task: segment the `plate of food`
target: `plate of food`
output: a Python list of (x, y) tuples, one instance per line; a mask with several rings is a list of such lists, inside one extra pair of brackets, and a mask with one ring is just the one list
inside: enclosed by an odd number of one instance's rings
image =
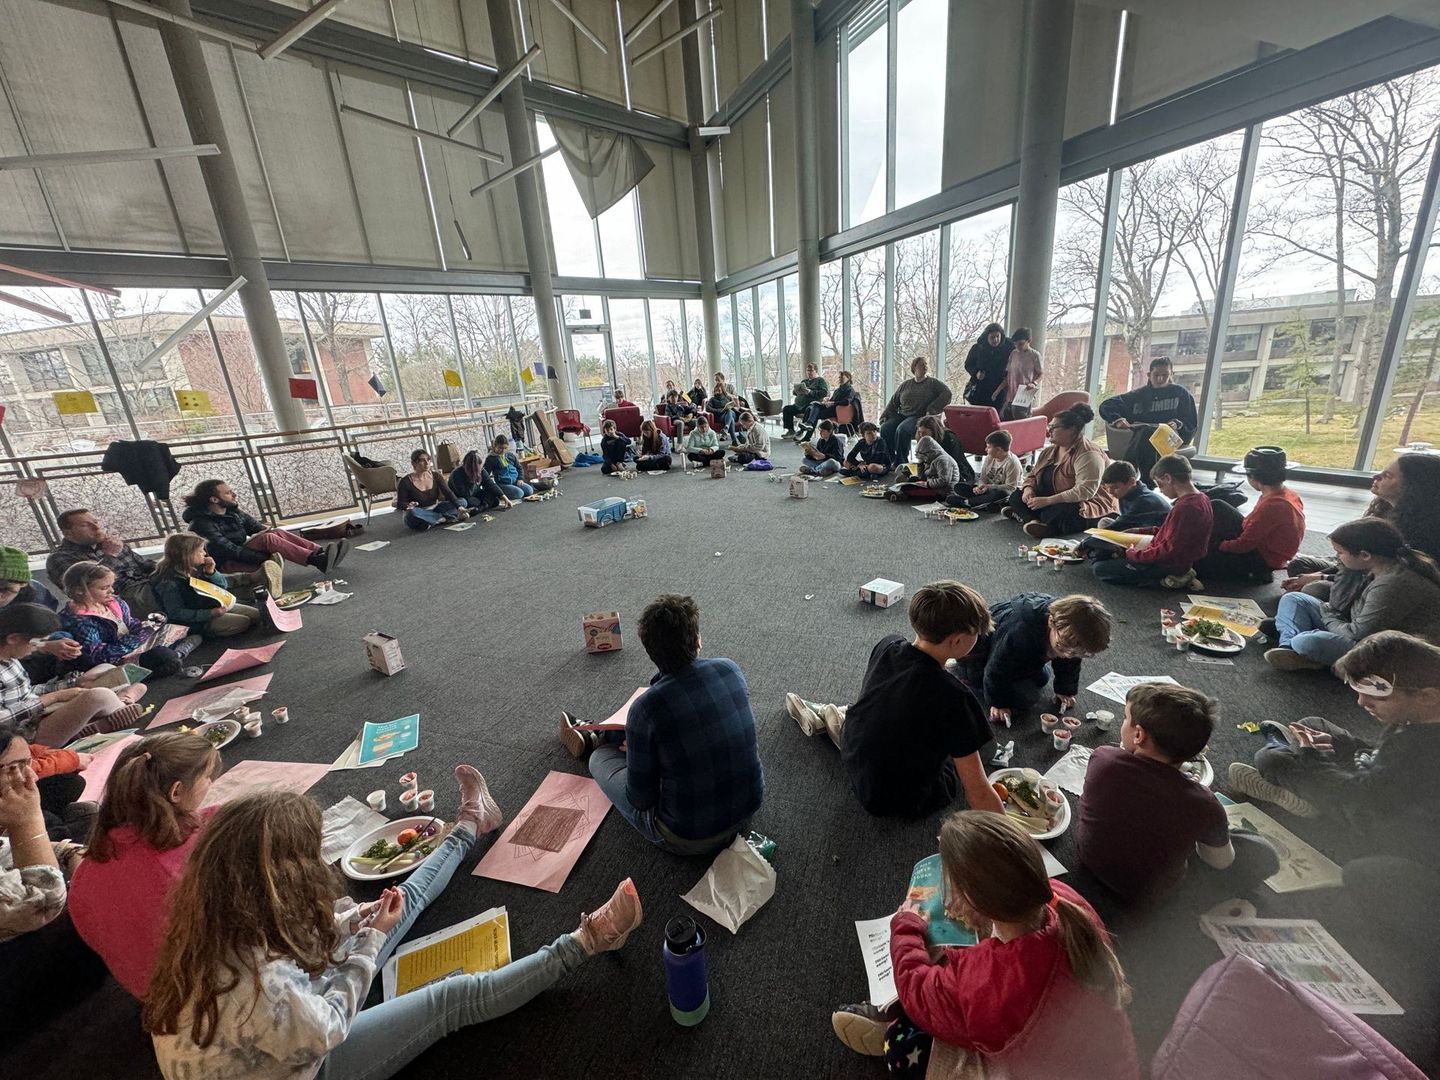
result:
[(874, 499), (884, 499), (887, 494), (887, 489), (885, 485), (879, 484), (865, 486), (860, 493), (862, 497)]
[(1214, 770), (1206, 755), (1203, 753), (1179, 766), (1181, 771), (1191, 779), (1207, 787), (1213, 785), (1214, 775)]
[(275, 598), (277, 606), (284, 610), (289, 610), (300, 606), (312, 599), (313, 591), (310, 587), (288, 591)]
[(1216, 621), (1202, 618), (1194, 618), (1181, 621), (1179, 629), (1184, 640), (1195, 650), (1225, 655), (1237, 653), (1245, 648), (1245, 639), (1235, 631)]
[(1055, 561), (1069, 563), (1080, 563), (1086, 560), (1080, 549), (1080, 541), (1068, 539), (1049, 539), (1033, 546), (1031, 550)]
[(383, 880), (408, 874), (428, 859), (455, 826), (435, 816), (424, 814), (397, 819), (371, 831), (353, 842), (340, 859), (342, 871), (353, 880), (366, 881)]
[(981, 516), (972, 509), (957, 507), (951, 507), (942, 512), (941, 517), (954, 521), (971, 521), (976, 520)]
[(1071, 819), (1071, 806), (1056, 784), (1045, 779), (1037, 770), (1026, 768), (1005, 768), (992, 773), (988, 778), (1001, 798), (1006, 816), (1017, 821), (1037, 840), (1051, 839), (1060, 836), (1068, 829)]
[(212, 745), (214, 749), (219, 750), (233, 742), (240, 734), (242, 726), (238, 721), (230, 719), (222, 719), (202, 724), (190, 729), (191, 733), (199, 735)]

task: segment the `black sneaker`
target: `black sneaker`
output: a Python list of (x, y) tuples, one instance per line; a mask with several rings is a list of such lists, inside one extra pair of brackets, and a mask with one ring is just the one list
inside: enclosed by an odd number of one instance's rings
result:
[(1259, 626), (1259, 631), (1272, 641), (1278, 641), (1278, 626), (1276, 620), (1272, 618), (1267, 618), (1260, 621)]
[(351, 547), (350, 541), (346, 539), (340, 539), (334, 543), (334, 555), (332, 560), (329, 565), (329, 569), (332, 570), (342, 562), (348, 553)]
[(580, 730), (577, 726), (583, 721), (562, 710), (559, 732), (560, 741), (570, 755), (577, 760), (585, 757), (597, 744), (596, 733)]

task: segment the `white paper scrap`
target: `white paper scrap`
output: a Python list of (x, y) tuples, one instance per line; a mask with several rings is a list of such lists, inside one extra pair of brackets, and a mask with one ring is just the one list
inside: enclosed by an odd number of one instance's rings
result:
[(310, 602), (313, 605), (331, 605), (340, 603), (354, 595), (332, 589), (315, 594)]
[(367, 833), (386, 824), (388, 819), (351, 796), (347, 796), (322, 812), (322, 861), (328, 864), (337, 861), (349, 846)]
[(389, 541), (377, 540), (354, 546), (355, 550), (368, 552), (378, 550), (389, 545)]
[(1091, 748), (1074, 744), (1044, 775), (1046, 779), (1077, 796), (1083, 795), (1084, 781), (1091, 753)]
[(1175, 679), (1167, 675), (1127, 676), (1110, 672), (1085, 689), (1123, 705), (1130, 689), (1137, 685), (1149, 683), (1158, 683), (1172, 685), (1179, 685)]
[(881, 1009), (886, 1008), (898, 998), (890, 953), (890, 915), (868, 920), (856, 920), (855, 925), (865, 966), (868, 985), (869, 1001)]

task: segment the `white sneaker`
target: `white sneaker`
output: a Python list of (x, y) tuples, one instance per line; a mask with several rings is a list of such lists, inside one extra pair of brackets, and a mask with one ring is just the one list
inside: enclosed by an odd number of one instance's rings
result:
[(787, 692), (785, 696), (785, 704), (787, 712), (799, 725), (805, 736), (812, 736), (826, 730), (826, 726), (818, 711), (820, 707), (801, 698), (796, 694)]

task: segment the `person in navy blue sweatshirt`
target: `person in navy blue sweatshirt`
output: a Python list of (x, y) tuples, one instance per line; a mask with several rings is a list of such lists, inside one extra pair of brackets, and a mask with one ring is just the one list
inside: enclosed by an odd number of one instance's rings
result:
[(1184, 446), (1192, 442), (1198, 427), (1198, 413), (1195, 401), (1189, 390), (1174, 381), (1172, 360), (1162, 355), (1151, 360), (1148, 383), (1143, 387), (1103, 400), (1098, 413), (1111, 427), (1131, 430), (1133, 435), (1124, 457), (1135, 465), (1140, 475), (1149, 475), (1150, 470), (1161, 455), (1149, 441), (1159, 425), (1168, 424), (1180, 437)]
[(861, 436), (847, 454), (841, 473), (846, 476), (858, 477), (869, 480), (877, 480), (889, 473), (893, 465), (891, 453), (885, 441), (879, 437), (879, 427), (871, 422), (866, 422), (860, 428)]
[(603, 459), (602, 472), (607, 475), (621, 474), (633, 468), (632, 455), (632, 440), (619, 432), (614, 421), (606, 419), (602, 425), (601, 454)]
[(1134, 465), (1128, 461), (1111, 462), (1102, 475), (1102, 486), (1116, 498), (1119, 506), (1119, 516), (1102, 522), (1102, 527), (1122, 531), (1132, 528), (1161, 525), (1171, 509), (1171, 501), (1161, 493), (1147, 485)]

